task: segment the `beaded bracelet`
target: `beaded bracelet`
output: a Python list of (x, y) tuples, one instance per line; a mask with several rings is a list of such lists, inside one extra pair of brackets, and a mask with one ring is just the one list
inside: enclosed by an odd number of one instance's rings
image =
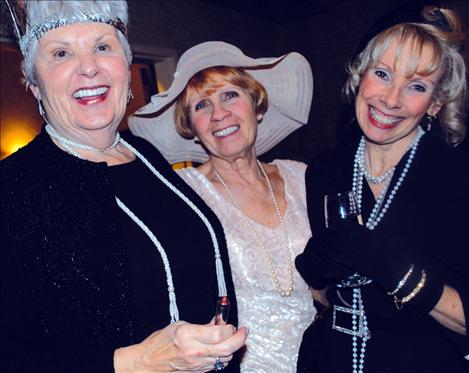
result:
[(391, 296), (392, 296), (398, 293), (407, 281), (412, 273), (413, 273), (414, 267), (414, 266), (415, 265), (411, 264), (410, 268), (406, 274), (404, 276), (399, 282), (396, 287), (393, 291), (386, 293)]
[(412, 299), (421, 291), (425, 284), (426, 280), (426, 273), (423, 269), (421, 272), (421, 276), (420, 280), (414, 289), (406, 296), (401, 299), (397, 298), (396, 294), (395, 296), (394, 294), (394, 302), (398, 310), (402, 310), (403, 306), (403, 304), (408, 302)]

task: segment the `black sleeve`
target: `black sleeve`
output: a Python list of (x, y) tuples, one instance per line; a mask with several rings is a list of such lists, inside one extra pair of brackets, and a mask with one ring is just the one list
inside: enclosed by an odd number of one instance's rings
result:
[(75, 348), (67, 341), (56, 341), (48, 336), (47, 329), (42, 322), (40, 302), (40, 297), (36, 291), (40, 286), (41, 277), (40, 272), (41, 264), (39, 235), (33, 240), (35, 229), (41, 220), (32, 212), (24, 213), (30, 209), (22, 208), (28, 204), (28, 194), (19, 191), (22, 187), (15, 182), (20, 168), (13, 165), (8, 173), (4, 161), (0, 168), (0, 189), (1, 197), (0, 220), (1, 228), (0, 241), (0, 353), (2, 372), (68, 372), (72, 373), (87, 372), (114, 372), (113, 361), (114, 347), (96, 349), (79, 347)]
[(311, 227), (312, 233), (325, 228), (324, 200), (324, 196), (328, 194), (350, 191), (352, 186), (353, 155), (348, 147), (342, 150), (324, 152), (310, 162), (306, 171), (305, 179), (308, 216)]

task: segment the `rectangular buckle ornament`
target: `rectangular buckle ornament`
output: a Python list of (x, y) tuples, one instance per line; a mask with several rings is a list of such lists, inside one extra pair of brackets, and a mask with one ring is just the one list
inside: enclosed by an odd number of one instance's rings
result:
[[(366, 339), (370, 339), (370, 335), (369, 330), (365, 331), (363, 325), (364, 310), (355, 310), (351, 308), (348, 308), (340, 306), (334, 305), (333, 310), (333, 318), (332, 329), (336, 330), (340, 332)], [(354, 331), (354, 330), (344, 327), (337, 325), (336, 320), (338, 311), (343, 313), (351, 315), (352, 319), (352, 323), (358, 323), (358, 329)], [(355, 320), (353, 317), (355, 314)]]

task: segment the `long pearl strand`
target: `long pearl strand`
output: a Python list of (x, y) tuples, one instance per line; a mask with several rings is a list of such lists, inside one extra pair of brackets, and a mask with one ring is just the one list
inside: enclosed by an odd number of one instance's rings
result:
[[(385, 203), (384, 202), (395, 168), (390, 169), (383, 175), (372, 181), (369, 180), (365, 173), (365, 138), (362, 137), (356, 152), (354, 163), (353, 178), (353, 184), (352, 189), (357, 199), (358, 209), (361, 210), (363, 183), (364, 178), (374, 184), (378, 184), (384, 181), (387, 181), (377, 199), (370, 215), (365, 225), (367, 229), (373, 230), (379, 224), (389, 207), (404, 179), (412, 163), (420, 140), (425, 133), (419, 126), (417, 134), (412, 142), (411, 147), (411, 151), (404, 167), (395, 185), (391, 191)], [(363, 373), (367, 340), (371, 338), (361, 294), (361, 289), (358, 287), (353, 289), (352, 298), (352, 373)], [(358, 337), (361, 338), (360, 352), (358, 354)], [(354, 274), (355, 277), (360, 278), (360, 274)]]
[(286, 289), (282, 288), (278, 276), (277, 271), (274, 265), (272, 257), (264, 242), (261, 238), (248, 218), (241, 209), (235, 197), (226, 183), (219, 173), (214, 168), (214, 174), (223, 186), (232, 203), (243, 217), (246, 223), (261, 247), (266, 261), (268, 263), (276, 290), (280, 293), (282, 297), (286, 297), (290, 296), (294, 289), (293, 263), (289, 240), (285, 224), (280, 212), (279, 206), (269, 178), (261, 163), (257, 160), (258, 166), (267, 184), (275, 209), (276, 214), (280, 222), (284, 237), (284, 243), (287, 256), (288, 286)]
[[(132, 146), (120, 137), (118, 132), (116, 136), (117, 141), (115, 145), (112, 145), (109, 149), (116, 146), (117, 142), (120, 143), (130, 150), (136, 157), (140, 159), (151, 172), (164, 184), (190, 207), (204, 223), (208, 230), (213, 244), (219, 297), (227, 297), (227, 292), (225, 278), (218, 241), (213, 227), (207, 218), (194, 203), (161, 174), (156, 169), (145, 157)], [(158, 251), (163, 262), (165, 271), (168, 288), (169, 309), (171, 324), (179, 320), (179, 312), (176, 299), (176, 295), (170, 263), (164, 248), (154, 234), (139, 217), (134, 214), (116, 195), (115, 197), (117, 204), (122, 210), (125, 213), (138, 225), (149, 238), (155, 246)], [(54, 138), (71, 154), (81, 159), (86, 160), (85, 158), (71, 148), (71, 146), (88, 150), (104, 150), (90, 147), (88, 145), (76, 143), (61, 136), (48, 124), (46, 124), (46, 130), (50, 136)]]

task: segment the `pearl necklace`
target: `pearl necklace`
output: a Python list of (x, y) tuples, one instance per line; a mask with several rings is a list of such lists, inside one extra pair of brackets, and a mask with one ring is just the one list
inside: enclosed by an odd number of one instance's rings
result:
[[(379, 223), (388, 209), (404, 179), (412, 163), (420, 140), (425, 132), (418, 126), (417, 134), (412, 142), (409, 156), (399, 178), (391, 191), (385, 203), (384, 202), (387, 190), (391, 180), (389, 179), (378, 197), (370, 215), (366, 223), (366, 228), (373, 230)], [(355, 156), (353, 175), (353, 182), (352, 189), (357, 199), (358, 209), (361, 210), (363, 183), (363, 178), (364, 174), (359, 165), (364, 162), (365, 138), (362, 137)]]
[[(373, 184), (378, 184), (387, 181), (377, 199), (370, 215), (365, 225), (367, 229), (373, 230), (379, 224), (389, 207), (404, 179), (412, 163), (420, 140), (425, 132), (418, 126), (418, 132), (411, 145), (411, 151), (404, 167), (395, 185), (389, 194), (385, 204), (383, 205), (395, 168), (390, 169), (383, 175), (371, 181), (366, 175), (365, 156), (364, 157), (365, 145), (365, 138), (362, 136), (355, 156), (353, 174), (353, 184), (352, 189), (357, 198), (358, 210), (361, 210), (363, 183), (363, 178), (369, 181)], [(371, 338), (371, 334), (368, 326), (360, 288), (354, 287), (352, 293), (352, 305), (351, 309), (352, 319), (352, 373), (363, 373), (367, 340)], [(366, 279), (356, 273), (352, 277), (360, 279), (362, 281)], [(359, 336), (361, 340), (360, 352), (358, 355), (358, 340)], [(341, 299), (339, 291), (337, 291)]]
[(247, 216), (243, 213), (235, 197), (226, 183), (216, 169), (214, 169), (214, 174), (223, 186), (232, 203), (243, 217), (246, 223), (261, 247), (266, 261), (268, 263), (276, 290), (280, 293), (282, 297), (286, 297), (290, 296), (294, 289), (293, 268), (293, 263), (288, 235), (284, 221), (280, 213), (280, 210), (269, 178), (267, 174), (259, 161), (257, 159), (257, 163), (266, 182), (274, 205), (276, 214), (280, 222), (284, 237), (285, 250), (287, 255), (288, 286), (287, 290), (281, 287), (277, 272), (274, 266), (272, 257), (264, 242)]
[(53, 138), (60, 142), (63, 147), (71, 154), (77, 156), (78, 153), (74, 151), (71, 147), (77, 148), (90, 151), (98, 151), (102, 152), (107, 151), (116, 147), (119, 142), (120, 138), (120, 134), (117, 132), (114, 140), (112, 144), (105, 148), (96, 148), (89, 145), (83, 144), (78, 143), (63, 137), (57, 133), (57, 132), (48, 122), (45, 127), (47, 133)]
[[(194, 203), (161, 174), (156, 169), (145, 157), (132, 146), (120, 137), (118, 132), (116, 136), (117, 141), (115, 145), (111, 145), (110, 149), (120, 143), (130, 150), (135, 156), (141, 160), (152, 173), (191, 208), (203, 222), (208, 230), (213, 244), (219, 297), (226, 297), (227, 293), (223, 267), (217, 237), (212, 225), (207, 218)], [(169, 302), (169, 311), (172, 324), (179, 320), (179, 312), (176, 300), (176, 295), (171, 268), (165, 249), (151, 230), (128, 207), (116, 196), (115, 197), (117, 204), (143, 231), (150, 239), (158, 251), (163, 262), (167, 281)], [(70, 145), (83, 149), (92, 150), (98, 150), (87, 145), (75, 143), (58, 135), (50, 125), (46, 123), (46, 130), (50, 136), (56, 139), (71, 154), (81, 159), (86, 160), (85, 158), (71, 148)]]
[(387, 171), (382, 175), (378, 176), (374, 176), (370, 174), (367, 167), (367, 163), (363, 155), (359, 165), (360, 169), (360, 170), (367, 181), (375, 185), (380, 184), (389, 179), (391, 179), (393, 174), (395, 170), (395, 166), (393, 167)]

